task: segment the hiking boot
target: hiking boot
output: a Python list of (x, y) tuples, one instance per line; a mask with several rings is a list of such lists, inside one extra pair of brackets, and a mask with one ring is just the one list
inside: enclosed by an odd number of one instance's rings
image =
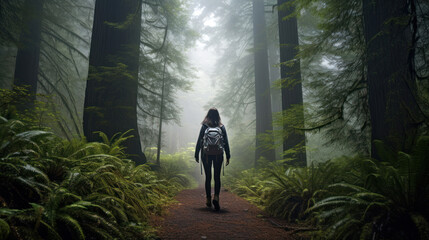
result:
[(215, 195), (213, 200), (213, 204), (215, 208), (216, 211), (219, 211), (220, 209), (219, 200), (219, 196), (217, 195)]
[(210, 208), (212, 207), (211, 202), (211, 197), (207, 197), (206, 205), (209, 209)]

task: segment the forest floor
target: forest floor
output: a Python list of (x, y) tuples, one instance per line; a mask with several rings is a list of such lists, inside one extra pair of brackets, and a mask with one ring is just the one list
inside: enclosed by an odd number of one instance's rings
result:
[(226, 191), (221, 191), (220, 196), (220, 211), (215, 211), (205, 206), (205, 193), (203, 188), (185, 190), (179, 193), (176, 197), (177, 202), (175, 202), (169, 206), (165, 215), (161, 217), (154, 217), (151, 221), (153, 226), (158, 229), (158, 233), (161, 239), (299, 239), (292, 235), (293, 230), (288, 223), (283, 220), (270, 217), (265, 213), (245, 200), (230, 192)]

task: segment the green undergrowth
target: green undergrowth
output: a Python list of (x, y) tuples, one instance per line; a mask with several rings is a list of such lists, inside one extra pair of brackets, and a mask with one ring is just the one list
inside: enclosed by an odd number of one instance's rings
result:
[[(0, 117), (0, 239), (156, 239), (156, 232), (147, 222), (152, 214), (162, 214), (164, 206), (169, 203), (176, 192), (191, 185), (191, 180), (177, 172), (173, 177), (167, 169), (157, 172), (152, 170), (149, 164), (136, 166), (125, 154), (121, 143), (128, 138), (125, 134), (118, 134), (110, 139), (102, 133), (99, 133), (104, 141), (88, 143), (84, 140), (76, 139), (69, 141), (64, 140), (50, 132), (34, 129), (20, 121)], [(175, 160), (173, 155), (170, 159), (163, 159), (164, 168), (168, 169), (169, 164), (178, 164), (179, 160)]]
[(281, 217), (295, 223), (308, 225), (311, 230), (304, 234), (314, 239), (429, 239), (429, 137), (423, 136), (417, 141), (412, 152), (408, 154), (403, 152), (394, 153), (386, 146), (380, 142), (376, 143), (380, 160), (361, 157), (342, 157), (323, 163), (306, 167), (292, 167), (281, 161), (270, 163), (264, 168), (246, 170), (227, 178), (225, 183), (229, 189), (259, 206), (274, 216)]
[(152, 148), (148, 150), (146, 155), (150, 163), (156, 171), (158, 178), (165, 179), (175, 186), (177, 190), (181, 190), (185, 188), (195, 188), (198, 186), (196, 172), (194, 156), (194, 147), (189, 147), (172, 154), (162, 153), (160, 156), (160, 161), (158, 166), (156, 163), (156, 156), (155, 154), (157, 150), (156, 148)]

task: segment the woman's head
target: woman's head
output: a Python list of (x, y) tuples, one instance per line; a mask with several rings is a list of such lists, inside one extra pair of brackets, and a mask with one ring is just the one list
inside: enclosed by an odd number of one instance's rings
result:
[(203, 124), (207, 125), (211, 127), (221, 126), (222, 125), (221, 120), (219, 113), (217, 109), (213, 107), (214, 108), (210, 108), (202, 123)]

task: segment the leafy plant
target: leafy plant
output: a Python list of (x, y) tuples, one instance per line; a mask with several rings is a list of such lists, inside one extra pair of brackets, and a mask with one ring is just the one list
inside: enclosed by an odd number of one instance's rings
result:
[(227, 178), (227, 185), (232, 191), (263, 208), (268, 212), (274, 216), (285, 218), (291, 221), (306, 220), (309, 216), (306, 210), (313, 205), (315, 197), (324, 194), (323, 189), (334, 182), (338, 175), (337, 173), (341, 171), (337, 163), (329, 162), (309, 167), (292, 167), (285, 164), (285, 161), (278, 161), (269, 164), (266, 168), (260, 169), (253, 168), (243, 171), (236, 176)]
[(264, 202), (262, 197), (264, 193), (265, 187), (264, 183), (265, 177), (263, 174), (263, 171), (253, 168), (252, 169), (244, 170), (234, 176), (228, 176), (225, 180), (225, 185), (233, 192), (245, 198), (252, 203), (257, 204), (255, 205), (263, 206)]
[(291, 167), (276, 164), (266, 170), (269, 174), (270, 178), (265, 182), (266, 186), (265, 205), (267, 211), (275, 216), (278, 216), (290, 220), (288, 221), (302, 220), (308, 217), (306, 210), (313, 205), (315, 196), (321, 194), (322, 190), (326, 188), (329, 184), (333, 183), (338, 171), (337, 166), (331, 162), (327, 162), (316, 166), (312, 165), (309, 167)]
[(181, 152), (173, 154), (165, 154), (161, 155), (160, 164), (159, 169), (156, 170), (157, 174), (160, 179), (164, 179), (168, 181), (174, 185), (178, 189), (187, 188), (196, 186), (196, 181), (193, 176), (194, 170), (193, 166), (195, 161), (192, 156), (194, 149), (192, 148), (188, 148)]
[(379, 141), (378, 148), (382, 161), (366, 159), (354, 159), (359, 163), (354, 166), (365, 166), (356, 170), (362, 174), (358, 175), (350, 174), (349, 179), (341, 183), (336, 183), (329, 186), (329, 196), (317, 201), (309, 211), (315, 212), (322, 228), (318, 236), (328, 236), (328, 238), (355, 239), (427, 239), (429, 235), (428, 213), (429, 191), (429, 177), (428, 173), (429, 163), (429, 137), (421, 137), (411, 154), (402, 153), (392, 154)]
[(0, 195), (0, 205), (2, 206), (14, 208), (22, 208), (29, 207), (29, 202), (34, 202), (41, 201), (46, 193), (50, 191), (49, 184), (49, 179), (43, 172), (19, 159), (13, 158), (7, 158), (5, 159), (1, 159), (0, 164), (0, 187), (2, 191)]
[[(0, 235), (13, 239), (145, 239), (155, 237), (155, 231), (148, 223), (149, 214), (161, 214), (164, 205), (171, 200), (171, 195), (188, 183), (177, 178), (167, 179), (151, 170), (149, 165), (136, 166), (124, 153), (121, 143), (129, 138), (126, 133), (116, 135), (109, 139), (104, 133), (99, 133), (104, 142), (87, 143), (84, 139), (63, 140), (51, 133), (34, 129), (30, 130), (29, 126), (17, 120), (10, 120), (0, 117), (0, 189)], [(182, 159), (175, 164), (182, 164)]]

